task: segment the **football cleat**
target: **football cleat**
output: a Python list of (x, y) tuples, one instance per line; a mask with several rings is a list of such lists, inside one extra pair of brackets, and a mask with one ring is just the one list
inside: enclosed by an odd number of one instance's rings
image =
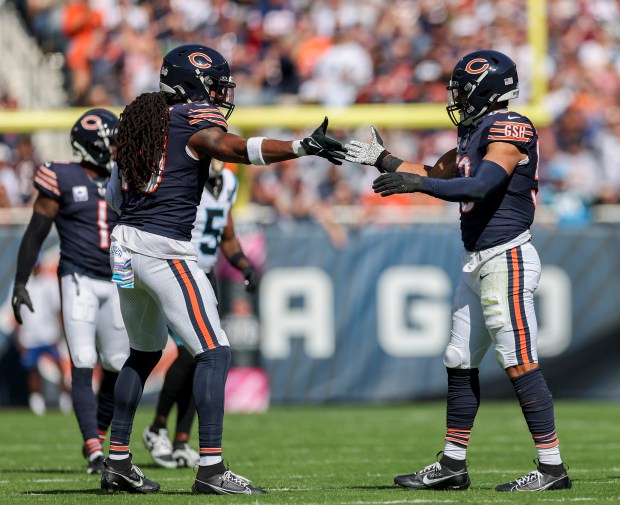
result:
[(206, 478), (201, 478), (198, 474), (192, 487), (192, 492), (198, 494), (216, 494), (220, 495), (231, 494), (266, 494), (265, 490), (255, 487), (250, 485), (251, 481), (241, 476), (235, 474), (227, 469), (223, 474), (216, 474)]
[(538, 466), (537, 469), (522, 477), (518, 478), (514, 481), (496, 486), (496, 491), (505, 492), (530, 492), (550, 490), (569, 489), (572, 487), (572, 483), (568, 475), (566, 469), (560, 476), (554, 476), (541, 470)]
[(83, 457), (87, 460), (87, 466), (86, 470), (87, 474), (101, 474), (103, 471), (103, 453), (99, 450), (95, 451), (93, 454), (94, 457), (91, 460), (85, 443), (82, 446), (82, 453)]
[(87, 466), (87, 474), (102, 474), (104, 469), (103, 460), (103, 456), (98, 456), (92, 460), (89, 460)]
[(144, 494), (153, 493), (159, 491), (160, 487), (158, 483), (147, 478), (138, 467), (134, 465), (126, 472), (113, 469), (110, 465), (110, 459), (104, 459), (104, 469), (101, 478), (101, 489), (108, 492), (118, 492), (139, 493)]
[(470, 487), (471, 483), (466, 467), (461, 470), (455, 471), (451, 470), (437, 462), (436, 462), (419, 471), (411, 474), (398, 475), (394, 479), (394, 483), (407, 489), (426, 490), (464, 490)]
[(178, 468), (185, 467), (192, 468), (199, 463), (200, 459), (198, 452), (191, 448), (187, 442), (181, 443), (175, 443), (173, 452), (172, 457), (176, 463)]
[(168, 438), (168, 434), (166, 429), (161, 429), (156, 433), (151, 431), (147, 425), (143, 433), (143, 441), (154, 462), (160, 466), (167, 468), (176, 468), (177, 464), (172, 455), (172, 446)]

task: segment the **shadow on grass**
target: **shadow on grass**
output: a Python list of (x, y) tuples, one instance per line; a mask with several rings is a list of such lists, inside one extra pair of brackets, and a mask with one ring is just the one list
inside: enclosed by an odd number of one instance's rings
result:
[(7, 468), (0, 469), (0, 473), (5, 474), (13, 473), (42, 474), (71, 474), (88, 476), (85, 470), (74, 469), (68, 468)]
[[(128, 495), (133, 493), (121, 492), (111, 493), (98, 489), (86, 489), (78, 490), (74, 489), (66, 490), (62, 489), (40, 491), (42, 490), (32, 491), (24, 491), (20, 493), (22, 496), (47, 495), (51, 496), (74, 495), (99, 495), (103, 496), (122, 495)], [(161, 491), (148, 494), (163, 495), (187, 495), (198, 496), (189, 491)], [(135, 493), (137, 495), (146, 496), (145, 494)]]

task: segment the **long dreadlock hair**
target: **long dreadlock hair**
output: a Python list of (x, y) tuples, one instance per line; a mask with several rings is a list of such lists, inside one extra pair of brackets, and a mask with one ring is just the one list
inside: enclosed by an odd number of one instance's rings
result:
[(157, 175), (159, 171), (159, 165), (165, 146), (168, 132), (169, 112), (169, 105), (162, 91), (141, 94), (128, 105), (120, 115), (117, 138), (117, 163), (125, 181), (129, 187), (135, 189), (144, 185), (153, 175)]

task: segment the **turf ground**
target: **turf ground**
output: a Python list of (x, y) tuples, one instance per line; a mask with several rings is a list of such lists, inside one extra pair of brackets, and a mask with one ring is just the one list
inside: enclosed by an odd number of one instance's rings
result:
[(151, 419), (153, 406), (144, 406), (137, 413), (131, 448), (135, 461), (148, 477), (160, 482), (163, 488), (156, 496), (106, 495), (99, 490), (99, 477), (87, 475), (80, 451), (80, 439), (75, 418), (50, 411), (45, 418), (37, 418), (25, 409), (0, 410), (0, 504), (23, 503), (83, 504), (92, 499), (99, 503), (193, 504), (198, 503), (309, 504), (342, 504), (347, 505), (429, 503), (589, 503), (620, 503), (620, 403), (556, 402), (556, 413), (564, 460), (569, 464), (574, 486), (572, 490), (516, 495), (494, 492), (494, 486), (523, 475), (533, 469), (534, 448), (516, 402), (488, 402), (483, 402), (473, 433), (468, 457), (472, 488), (463, 492), (409, 491), (394, 487), (392, 481), (394, 474), (411, 472), (433, 462), (437, 451), (443, 447), (444, 408), (442, 403), (421, 403), (397, 406), (341, 406), (309, 408), (275, 407), (265, 414), (251, 415), (226, 414), (223, 454), (233, 471), (252, 479), (253, 483), (268, 490), (265, 496), (196, 496), (189, 493), (194, 474), (191, 469), (166, 470), (153, 465), (140, 439), (142, 430)]

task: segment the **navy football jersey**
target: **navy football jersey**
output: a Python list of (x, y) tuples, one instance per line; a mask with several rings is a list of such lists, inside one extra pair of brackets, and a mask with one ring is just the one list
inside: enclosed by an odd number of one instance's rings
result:
[(457, 166), (455, 177), (475, 176), (481, 161), (486, 154), (488, 145), (493, 142), (509, 142), (517, 147), (528, 156), (518, 164), (505, 186), (499, 188), (481, 202), (460, 202), (462, 239), (466, 249), (470, 251), (478, 251), (508, 242), (527, 230), (533, 222), (538, 188), (538, 135), (533, 125), (529, 119), (513, 111), (502, 110), (488, 114), (476, 126), (468, 128), (460, 126), (458, 130)]
[(59, 202), (59, 211), (55, 219), (55, 223), (60, 239), (60, 259), (58, 269), (59, 276), (75, 273), (99, 279), (111, 280), (111, 272), (109, 254), (110, 234), (118, 219), (117, 215), (107, 205), (105, 198), (105, 189), (107, 180), (99, 183), (90, 178), (82, 166), (77, 163), (48, 162), (39, 167), (34, 177), (34, 186), (43, 194)]
[(197, 208), (200, 202), (203, 188), (209, 174), (210, 156), (200, 161), (190, 155), (187, 145), (191, 137), (202, 129), (217, 126), (227, 131), (227, 123), (218, 108), (207, 102), (175, 104), (170, 109), (168, 133), (158, 176), (153, 178), (142, 188), (129, 190), (122, 182), (123, 196), (120, 223), (155, 234), (178, 240), (190, 241)]

